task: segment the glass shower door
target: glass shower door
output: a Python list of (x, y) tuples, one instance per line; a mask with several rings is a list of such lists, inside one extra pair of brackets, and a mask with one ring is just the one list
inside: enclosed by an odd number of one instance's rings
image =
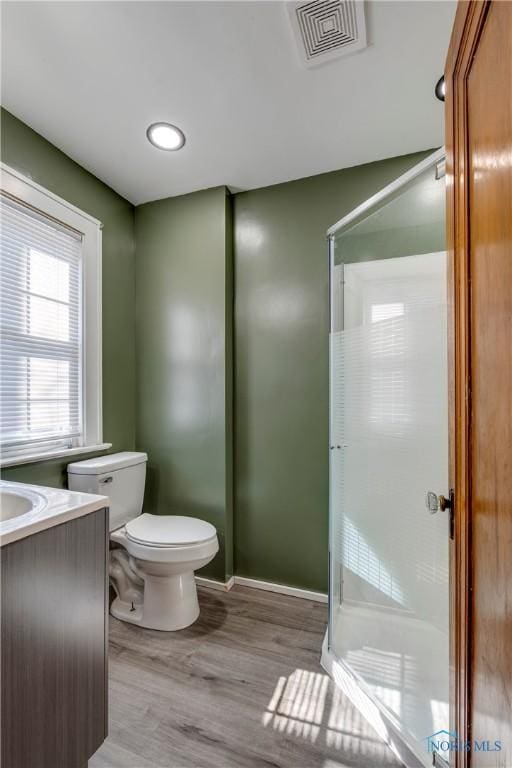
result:
[(411, 180), (397, 186), (331, 235), (330, 436), (330, 585), (329, 647), (332, 654), (358, 676), (417, 753), (425, 752), (425, 737), (448, 726), (448, 573), (449, 518), (447, 512), (429, 513), (424, 502), (428, 491), (448, 495), (448, 433), (446, 267), (444, 200), (444, 184), (433, 161)]

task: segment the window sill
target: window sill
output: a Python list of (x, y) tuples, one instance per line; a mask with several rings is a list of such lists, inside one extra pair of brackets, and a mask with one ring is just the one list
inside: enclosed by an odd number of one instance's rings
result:
[(101, 444), (57, 450), (51, 452), (28, 454), (28, 455), (4, 458), (0, 459), (0, 467), (8, 467), (46, 461), (61, 458), (71, 458), (79, 455), (99, 452), (108, 450), (112, 447), (112, 443), (101, 443)]

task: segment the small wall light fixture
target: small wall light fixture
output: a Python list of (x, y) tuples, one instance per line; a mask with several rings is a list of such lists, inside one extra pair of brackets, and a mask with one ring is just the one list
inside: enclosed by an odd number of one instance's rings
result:
[(168, 151), (175, 151), (181, 149), (185, 143), (185, 135), (179, 128), (171, 124), (164, 122), (156, 122), (149, 126), (146, 133), (147, 137), (151, 144), (160, 149)]

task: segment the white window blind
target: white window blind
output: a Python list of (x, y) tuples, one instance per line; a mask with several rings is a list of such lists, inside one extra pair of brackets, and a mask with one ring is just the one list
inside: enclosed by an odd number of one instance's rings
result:
[(1, 353), (0, 444), (3, 454), (14, 455), (80, 445), (82, 437), (82, 320), (81, 293), (82, 271), (82, 236), (74, 230), (57, 222), (2, 193), (1, 206), (1, 232), (0, 281), (1, 285), (0, 330)]

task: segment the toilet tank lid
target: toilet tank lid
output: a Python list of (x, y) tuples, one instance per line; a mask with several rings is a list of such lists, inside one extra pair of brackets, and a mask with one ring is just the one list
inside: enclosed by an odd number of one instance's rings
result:
[(100, 475), (139, 464), (147, 462), (147, 454), (140, 452), (119, 452), (68, 464), (67, 468), (68, 474)]

